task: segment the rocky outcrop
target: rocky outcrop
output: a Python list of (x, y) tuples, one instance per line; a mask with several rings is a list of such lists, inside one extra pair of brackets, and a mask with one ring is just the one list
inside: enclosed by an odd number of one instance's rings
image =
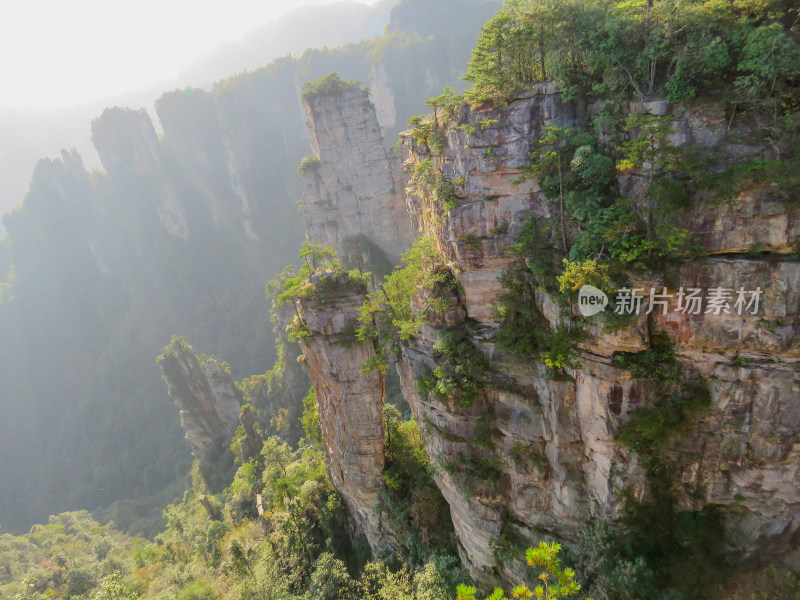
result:
[[(192, 235), (201, 236), (223, 232), (243, 237), (244, 245), (258, 246), (289, 231), (299, 233), (296, 212), (288, 200), (300, 190), (295, 178), (286, 176), (287, 168), (293, 168), (302, 152), (302, 118), (296, 99), (291, 71), (285, 65), (270, 72), (262, 72), (252, 77), (271, 91), (258, 98), (258, 108), (254, 107), (255, 99), (230, 85), (211, 93), (196, 89), (165, 93), (156, 104), (156, 110), (165, 134), (159, 138), (146, 110), (108, 109), (92, 123), (92, 138), (103, 165), (126, 203), (138, 206), (140, 214), (128, 215), (131, 221), (143, 229), (165, 230), (169, 236), (185, 239)], [(120, 209), (130, 212), (130, 208), (121, 203)]]
[(306, 169), (303, 209), (308, 238), (313, 242), (333, 248), (342, 256), (346, 256), (345, 244), (349, 240), (365, 237), (383, 251), (390, 262), (397, 263), (402, 252), (411, 245), (414, 236), (403, 199), (403, 181), (399, 158), (390, 157), (387, 153), (374, 106), (370, 101), (368, 92), (357, 86), (351, 86), (334, 93), (322, 93), (306, 99), (307, 127), (314, 154), (318, 162)]
[[(123, 498), (142, 502), (149, 512), (160, 503), (152, 498), (174, 482), (176, 472), (189, 469), (189, 454), (182, 446), (182, 435), (147, 355), (164, 344), (164, 334), (186, 333), (198, 347), (230, 358), (240, 376), (263, 372), (275, 358), (271, 326), (263, 318), (263, 285), (295, 258), (303, 236), (302, 218), (295, 206), (303, 187), (295, 169), (309, 148), (297, 86), (312, 74), (298, 58), (286, 56), (252, 72), (235, 75), (203, 91), (192, 88), (169, 94), (158, 106), (161, 125), (141, 110), (111, 109), (93, 124), (93, 137), (105, 168), (88, 174), (74, 152), (63, 160), (41, 161), (24, 208), (5, 217), (11, 258), (0, 258), (0, 282), (5, 282), (8, 263), (16, 268), (11, 288), (2, 285), (5, 302), (0, 310), (4, 360), (0, 360), (0, 430), (9, 464), (0, 466), (0, 519), (5, 527), (24, 529), (72, 506), (67, 500), (79, 485), (102, 490), (103, 508)], [(458, 81), (480, 27), (500, 3), (477, 0), (454, 21), (442, 10), (432, 22), (424, 0), (403, 21), (403, 35), (415, 36), (414, 25), (422, 23), (427, 29), (380, 64), (356, 48), (321, 53), (326, 69), (371, 82), (373, 71), (385, 121), (404, 124), (427, 94)], [(153, 421), (164, 427), (159, 435), (140, 435), (111, 446), (94, 443), (112, 417), (124, 413), (127, 432), (151, 431)], [(258, 407), (300, 406), (291, 382)], [(44, 413), (57, 425), (59, 444), (39, 444)], [(149, 464), (146, 485), (141, 485), (141, 456), (161, 456)], [(306, 377), (296, 379), (297, 389), (307, 390)], [(116, 469), (95, 469), (96, 464), (116, 464)], [(64, 452), (76, 459), (65, 465)], [(13, 490), (28, 489), (25, 499)], [(434, 60), (416, 59), (428, 53)], [(31, 172), (18, 173), (27, 181)]]
[(175, 339), (163, 351), (158, 361), (168, 386), (169, 392), (180, 412), (181, 424), (194, 456), (204, 464), (213, 464), (223, 454), (238, 423), (242, 400), (242, 395), (226, 366), (214, 357), (198, 358), (192, 348), (181, 339)]
[(117, 108), (108, 108), (92, 124), (92, 140), (104, 167), (110, 176), (117, 177), (133, 174), (141, 178), (148, 178), (157, 174), (161, 155), (161, 148), (152, 122), (145, 109), (137, 110)]
[(309, 280), (310, 289), (297, 302), (299, 314), (310, 334), (309, 340), (301, 342), (304, 362), (315, 388), (319, 419), (326, 451), (328, 468), (332, 482), (344, 499), (353, 518), (356, 532), (364, 534), (373, 550), (396, 549), (396, 542), (381, 524), (379, 506), (383, 484), (384, 452), (383, 406), (384, 388), (383, 376), (378, 370), (362, 373), (363, 364), (376, 356), (372, 341), (362, 342), (355, 338), (355, 331), (358, 326), (358, 310), (365, 300), (366, 288), (362, 282), (353, 282), (347, 274), (335, 274), (329, 271), (318, 271)]
[(451, 182), (464, 181), (454, 187), (460, 205), (443, 220), (441, 208), (434, 208), (429, 190), (418, 189), (414, 186), (407, 189), (406, 200), (413, 222), (419, 230), (435, 236), (443, 252), (457, 263), (460, 271), (459, 280), (464, 288), (463, 298), (469, 318), (488, 324), (495, 324), (500, 287), (497, 279), (514, 258), (503, 250), (516, 240), (525, 222), (532, 214), (545, 219), (550, 217), (549, 209), (535, 179), (514, 183), (522, 174), (521, 167), (529, 165), (530, 143), (545, 126), (566, 126), (573, 123), (575, 117), (570, 106), (563, 104), (552, 85), (542, 85), (525, 98), (512, 103), (501, 113), (485, 110), (468, 111), (463, 116), (463, 125), (471, 125), (471, 132), (462, 128), (451, 127), (447, 131), (447, 146), (442, 157), (431, 157), (427, 150), (417, 146), (408, 132), (401, 137), (411, 149), (413, 156), (406, 165), (407, 173), (424, 158), (434, 158), (443, 179)]
[[(619, 441), (620, 428), (630, 423), (634, 412), (655, 402), (657, 384), (620, 367), (612, 358), (616, 352), (637, 353), (650, 348), (652, 332), (666, 330), (683, 376), (704, 382), (711, 401), (662, 452), (673, 469), (678, 510), (718, 509), (723, 516), (727, 547), (734, 557), (776, 560), (800, 569), (800, 494), (800, 410), (796, 402), (800, 388), (800, 265), (792, 254), (800, 242), (797, 210), (776, 186), (743, 182), (728, 201), (714, 205), (702, 194), (692, 197), (679, 219), (706, 254), (673, 261), (661, 272), (630, 274), (631, 288), (666, 290), (673, 296), (665, 310), (644, 314), (611, 332), (589, 320), (578, 360), (558, 376), (538, 360), (521, 361), (506, 354), (494, 339), (500, 325), (501, 274), (520, 259), (508, 249), (531, 216), (551, 221), (551, 206), (534, 178), (519, 180), (530, 160), (530, 146), (544, 126), (570, 126), (580, 118), (551, 84), (543, 84), (499, 110), (463, 108), (441, 132), (445, 147), (434, 155), (410, 133), (401, 136), (407, 149), (405, 202), (415, 229), (436, 239), (459, 284), (439, 291), (444, 311), (430, 314), (416, 338), (404, 348), (398, 366), (403, 393), (419, 423), (430, 458), (440, 466), (434, 477), (450, 507), (462, 558), (476, 579), (489, 585), (499, 578), (516, 583), (524, 577), (520, 564), (499, 558), (510, 536), (533, 543), (550, 536), (577, 547), (588, 523), (620, 519), (626, 493), (645, 500), (650, 492), (643, 460)], [(309, 122), (320, 164), (306, 179), (306, 219), (312, 240), (341, 248), (344, 237), (391, 231), (397, 222), (395, 194), (384, 195), (380, 208), (364, 219), (358, 194), (344, 194), (353, 174), (374, 172), (374, 155), (348, 145), (364, 143), (368, 128), (366, 95), (354, 89), (339, 96), (324, 96), (309, 104)], [(358, 358), (329, 344), (332, 332), (342, 342), (360, 296), (354, 295), (342, 307), (326, 303), (324, 317), (308, 311), (312, 339), (305, 354), (326, 416), (347, 410), (349, 392), (361, 398), (368, 381), (353, 374), (373, 348), (360, 348)], [(674, 117), (672, 143), (698, 146), (716, 154), (723, 168), (748, 157), (763, 157), (767, 149), (736, 144), (726, 133), (727, 121), (709, 109), (676, 108), (663, 100), (630, 108)], [(463, 331), (492, 367), (480, 373), (481, 393), (468, 405), (441, 397), (420, 384), (442, 363), (442, 332)], [(683, 313), (676, 304), (680, 288), (728, 289), (733, 303), (738, 290), (761, 290), (759, 311)], [(432, 188), (410, 175), (423, 160), (431, 161), (440, 180), (453, 183), (454, 203), (445, 207)], [(536, 294), (535, 304), (551, 327), (561, 321), (561, 308), (544, 292)], [(397, 174), (358, 180), (359, 189), (396, 184), (404, 178)], [(641, 189), (642, 177), (634, 173), (621, 177), (621, 193), (631, 196)], [(343, 457), (341, 440), (328, 448), (333, 466)], [(378, 489), (379, 462), (372, 457), (370, 479)], [(331, 421), (326, 439), (334, 439), (342, 422)], [(384, 249), (390, 242), (371, 238)]]
[(259, 431), (258, 423), (256, 418), (255, 411), (251, 405), (244, 405), (239, 415), (239, 422), (241, 423), (243, 435), (239, 442), (239, 459), (242, 464), (259, 455), (262, 449), (264, 442), (263, 434)]
[[(105, 169), (122, 192), (123, 198), (114, 198), (136, 236), (141, 238), (149, 230), (158, 230), (160, 226), (170, 236), (186, 239), (189, 233), (187, 206), (180, 198), (171, 177), (164, 170), (165, 155), (149, 116), (144, 109), (136, 111), (128, 109), (112, 108), (104, 111), (101, 116), (92, 123), (92, 139)], [(146, 246), (147, 242), (140, 239), (139, 246)]]
[[(767, 185), (745, 187), (725, 206), (710, 206), (699, 197), (683, 217), (695, 240), (708, 247), (708, 257), (671, 263), (665, 272), (633, 284), (646, 290), (667, 288), (675, 297), (680, 288), (725, 288), (763, 291), (758, 314), (684, 314), (671, 305), (612, 334), (593, 329), (596, 336), (584, 343), (578, 369), (567, 369), (568, 378), (555, 378), (539, 363), (514, 363), (494, 342), (501, 285), (497, 276), (516, 259), (507, 250), (529, 215), (550, 219), (548, 204), (534, 179), (514, 183), (529, 160), (529, 145), (542, 126), (568, 124), (576, 118), (551, 86), (544, 85), (499, 111), (462, 111), (457, 123), (473, 125), (471, 134), (451, 124), (446, 130), (444, 154), (436, 157), (406, 134), (405, 142), (412, 152), (405, 169), (431, 158), (445, 180), (457, 182), (458, 206), (445, 212), (424, 186), (410, 185), (405, 198), (418, 229), (435, 237), (453, 263), (464, 291), (451, 299), (463, 309), (442, 322), (430, 321), (406, 350), (399, 365), (404, 394), (423, 429), (430, 456), (450, 461), (451, 468), (439, 473), (436, 480), (449, 504), (464, 558), (476, 578), (488, 582), (498, 575), (513, 582), (519, 578), (515, 565), (498, 560), (495, 550), (502, 533), (510, 529), (532, 542), (545, 535), (576, 542), (588, 521), (619, 518), (623, 489), (646, 498), (645, 472), (634, 455), (618, 442), (618, 432), (634, 410), (653, 402), (653, 384), (611, 364), (612, 352), (638, 352), (647, 348), (649, 331), (667, 330), (684, 372), (707, 381), (712, 404), (664, 453), (678, 469), (674, 482), (682, 509), (719, 508), (724, 516), (728, 547), (737, 557), (772, 557), (800, 569), (800, 496), (797, 492), (800, 473), (799, 343), (800, 326), (799, 263), (786, 257), (799, 243), (796, 210), (782, 193)], [(440, 329), (471, 323), (474, 342), (493, 363), (480, 398), (467, 408), (444, 402), (418, 388), (417, 380), (438, 363), (435, 345)], [(724, 124), (689, 110), (677, 113), (675, 142), (699, 144), (728, 156)], [(476, 429), (489, 418), (493, 433), (492, 450), (475, 446)], [(558, 312), (543, 293), (538, 300), (540, 310), (555, 324)], [(492, 466), (489, 480), (482, 480), (471, 465), (477, 462)]]
[(776, 186), (768, 184), (755, 185), (750, 184), (739, 191), (732, 201), (707, 205), (697, 205), (692, 215), (694, 221), (690, 227), (696, 231), (695, 239), (710, 254), (771, 252), (781, 254), (790, 254), (796, 250), (796, 243), (800, 236), (800, 212)]

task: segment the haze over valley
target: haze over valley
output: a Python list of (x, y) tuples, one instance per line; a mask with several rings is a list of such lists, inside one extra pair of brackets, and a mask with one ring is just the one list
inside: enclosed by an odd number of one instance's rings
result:
[(0, 26), (4, 86), (0, 109), (0, 598), (18, 600), (477, 600), (800, 600), (800, 12), (791, 0), (403, 0), (287, 2), (238, 0), (223, 4), (144, 0), (133, 6), (90, 0), (69, 4), (41, 0), (9, 7)]

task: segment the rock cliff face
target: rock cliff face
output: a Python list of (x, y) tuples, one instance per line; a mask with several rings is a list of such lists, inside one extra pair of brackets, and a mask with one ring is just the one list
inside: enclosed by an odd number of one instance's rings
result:
[(257, 79), (272, 83), (272, 90), (260, 97), (259, 107), (251, 106), (254, 99), (230, 86), (213, 94), (198, 90), (175, 91), (165, 94), (158, 100), (156, 109), (165, 133), (160, 140), (146, 111), (115, 108), (106, 110), (92, 125), (92, 138), (104, 167), (121, 192), (121, 210), (132, 210), (124, 204), (137, 206), (139, 214), (133, 216), (132, 223), (147, 231), (164, 229), (169, 236), (180, 238), (208, 235), (208, 231), (232, 233), (257, 246), (297, 228), (297, 218), (290, 203), (281, 201), (296, 194), (298, 187), (292, 177), (286, 177), (287, 169), (293, 169), (304, 149), (300, 135), (301, 115), (293, 94), (294, 86), (284, 68), (272, 73), (261, 73)]
[[(509, 533), (534, 543), (545, 535), (576, 543), (588, 522), (620, 518), (625, 490), (642, 499), (649, 493), (642, 460), (618, 441), (620, 428), (631, 420), (633, 411), (654, 402), (654, 385), (611, 361), (613, 352), (639, 352), (650, 347), (652, 331), (666, 330), (684, 376), (701, 378), (710, 393), (710, 406), (693, 417), (686, 431), (667, 445), (662, 455), (676, 468), (672, 482), (681, 511), (715, 507), (722, 512), (728, 549), (736, 556), (776, 559), (800, 569), (800, 372), (800, 291), (800, 263), (789, 255), (800, 243), (797, 209), (772, 185), (742, 185), (731, 202), (715, 207), (697, 196), (682, 217), (694, 240), (708, 250), (702, 258), (674, 261), (661, 273), (631, 276), (636, 287), (677, 290), (692, 288), (762, 289), (762, 304), (757, 314), (684, 314), (672, 303), (664, 315), (657, 310), (610, 334), (590, 325), (594, 335), (582, 343), (577, 367), (565, 369), (567, 377), (555, 378), (542, 363), (513, 361), (494, 342), (499, 323), (500, 274), (517, 259), (509, 250), (530, 215), (551, 219), (549, 206), (535, 179), (514, 183), (529, 162), (530, 144), (545, 125), (568, 125), (577, 119), (552, 86), (545, 84), (501, 110), (462, 110), (455, 125), (446, 127), (444, 152), (432, 156), (405, 134), (407, 174), (424, 159), (431, 159), (445, 179), (454, 183), (459, 206), (444, 212), (428, 188), (410, 183), (404, 198), (416, 229), (434, 237), (450, 261), (462, 288), (450, 290), (445, 313), (432, 316), (415, 341), (405, 348), (398, 366), (403, 392), (419, 422), (430, 458), (450, 467), (439, 469), (436, 481), (449, 504), (464, 561), (478, 580), (520, 580), (518, 565), (498, 559), (499, 540)], [(309, 109), (311, 131), (322, 162), (321, 171), (307, 178), (306, 218), (313, 240), (339, 244), (344, 236), (390, 230), (397, 221), (396, 208), (380, 206), (366, 218), (358, 201), (342, 192), (352, 176), (373, 171), (373, 156), (341, 145), (363, 141), (369, 128), (359, 116), (356, 137), (345, 131), (367, 99), (354, 91), (342, 100), (327, 98)], [(440, 401), (417, 384), (442, 358), (435, 345), (442, 329), (468, 329), (477, 348), (491, 361), (479, 397), (467, 407)], [(732, 161), (761, 156), (764, 149), (731, 143), (720, 115), (656, 102), (638, 108), (655, 114), (674, 113), (674, 143), (700, 145)], [(327, 371), (358, 370), (351, 354), (312, 356), (312, 378), (319, 388), (329, 385)], [(542, 292), (535, 303), (552, 325), (559, 319), (557, 306)], [(398, 185), (400, 174), (386, 174), (368, 184)], [(476, 444), (477, 430), (489, 425), (492, 443)], [(335, 194), (322, 193), (319, 181), (342, 181)], [(640, 183), (635, 174), (623, 181), (623, 193), (632, 193)], [(346, 409), (329, 395), (328, 415)], [(339, 398), (347, 394), (344, 377), (336, 381)], [(331, 313), (311, 331), (323, 331), (333, 318)], [(357, 377), (348, 384), (359, 390), (365, 382)], [(475, 472), (479, 463), (491, 465), (490, 472)], [(398, 201), (384, 189), (385, 202)]]
[(199, 359), (191, 348), (184, 341), (175, 339), (165, 350), (158, 359), (170, 393), (181, 415), (181, 424), (194, 456), (205, 464), (213, 464), (223, 453), (238, 423), (242, 402), (242, 395), (231, 375), (217, 358)]
[[(622, 490), (632, 490), (638, 498), (647, 495), (644, 472), (636, 457), (619, 443), (616, 435), (635, 409), (653, 402), (652, 385), (611, 364), (608, 356), (617, 351), (638, 352), (646, 348), (650, 331), (667, 330), (685, 374), (696, 374), (709, 383), (711, 408), (691, 422), (690, 430), (664, 452), (678, 468), (674, 483), (680, 493), (680, 509), (721, 508), (730, 549), (740, 556), (771, 555), (799, 568), (800, 497), (798, 493), (800, 424), (798, 358), (800, 264), (784, 256), (798, 245), (797, 212), (784, 195), (765, 185), (743, 188), (730, 204), (711, 208), (698, 197), (684, 218), (695, 240), (707, 247), (710, 256), (671, 263), (667, 271), (635, 284), (644, 289), (728, 288), (764, 291), (759, 314), (682, 314), (674, 304), (613, 334), (599, 334), (584, 344), (578, 368), (568, 370), (569, 380), (555, 380), (542, 365), (513, 363), (493, 342), (502, 290), (497, 276), (515, 259), (506, 250), (530, 213), (548, 219), (548, 204), (533, 179), (514, 185), (528, 159), (529, 145), (542, 126), (569, 124), (575, 117), (559, 100), (559, 93), (545, 85), (500, 111), (472, 111), (460, 116), (461, 123), (497, 122), (470, 135), (450, 126), (443, 156), (431, 156), (406, 136), (411, 155), (406, 169), (432, 157), (446, 179), (464, 183), (456, 187), (460, 205), (440, 218), (428, 191), (412, 186), (407, 191), (408, 206), (421, 231), (434, 235), (445, 252), (454, 260), (463, 291), (455, 300), (463, 307), (462, 316), (445, 324), (470, 323), (478, 332), (473, 339), (493, 363), (480, 399), (467, 409), (446, 405), (419, 391), (416, 379), (437, 362), (434, 347), (440, 325), (431, 322), (405, 352), (400, 367), (404, 393), (420, 423), (429, 423), (424, 435), (430, 456), (451, 457), (468, 454), (480, 417), (492, 411), (496, 449), (481, 458), (499, 461), (496, 472), (503, 482), (499, 487), (466, 489), (468, 472), (440, 473), (437, 481), (449, 503), (465, 559), (479, 578), (489, 579), (495, 573), (514, 581), (513, 566), (503, 566), (493, 550), (495, 540), (509, 527), (531, 542), (545, 534), (576, 541), (586, 522), (599, 518), (614, 520), (620, 516)], [(665, 107), (677, 112), (675, 143), (702, 145), (729, 156), (720, 120), (704, 113)], [(554, 325), (558, 316), (544, 293), (538, 306)], [(760, 149), (747, 148), (753, 157)]]
[(336, 249), (341, 256), (346, 256), (345, 244), (349, 241), (365, 237), (382, 251), (391, 262), (398, 263), (402, 252), (411, 245), (414, 236), (403, 200), (404, 183), (399, 158), (390, 157), (386, 151), (374, 105), (370, 102), (368, 92), (354, 86), (337, 93), (315, 95), (306, 102), (307, 126), (314, 154), (320, 162), (306, 171), (303, 210), (309, 240)]
[(133, 203), (130, 198), (120, 198), (118, 209), (123, 211), (136, 235), (142, 236), (144, 231), (164, 229), (168, 235), (183, 239), (188, 238), (187, 207), (180, 201), (174, 185), (164, 171), (163, 166), (165, 155), (149, 116), (145, 110), (132, 110), (115, 108), (106, 110), (92, 125), (92, 137), (104, 168), (120, 187), (124, 187), (128, 197), (134, 189), (137, 193)]
[(361, 366), (376, 354), (372, 343), (354, 340), (354, 332), (358, 325), (358, 310), (365, 300), (366, 288), (362, 283), (352, 282), (347, 274), (335, 275), (331, 272), (319, 271), (309, 281), (314, 290), (298, 301), (299, 313), (311, 334), (310, 341), (301, 342), (304, 361), (315, 388), (319, 418), (327, 455), (328, 468), (333, 484), (343, 497), (354, 519), (357, 533), (363, 533), (374, 550), (395, 547), (390, 534), (381, 526), (379, 504), (383, 484), (384, 450), (383, 408), (384, 385), (383, 376), (377, 371), (361, 374)]

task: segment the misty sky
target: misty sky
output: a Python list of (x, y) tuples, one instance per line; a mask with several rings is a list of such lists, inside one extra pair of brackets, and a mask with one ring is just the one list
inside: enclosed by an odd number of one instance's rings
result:
[[(51, 108), (78, 104), (148, 87), (176, 76), (182, 68), (221, 43), (238, 39), (251, 30), (276, 19), (290, 10), (309, 4), (331, 4), (337, 0), (227, 0), (223, 1), (192, 0), (6, 0), (0, 12), (0, 73), (3, 79), (0, 89), (0, 108)], [(376, 0), (357, 0), (364, 4), (373, 4)]]

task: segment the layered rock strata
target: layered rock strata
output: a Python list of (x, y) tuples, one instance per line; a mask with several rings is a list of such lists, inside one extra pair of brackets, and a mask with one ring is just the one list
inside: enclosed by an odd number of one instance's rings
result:
[[(403, 391), (422, 430), (429, 456), (440, 466), (435, 479), (450, 507), (462, 557), (478, 581), (521, 580), (519, 564), (498, 558), (503, 538), (511, 535), (532, 543), (551, 536), (576, 545), (589, 523), (621, 517), (624, 491), (645, 500), (649, 490), (640, 458), (618, 441), (620, 428), (631, 421), (633, 411), (654, 402), (655, 384), (614, 365), (614, 352), (638, 353), (650, 347), (652, 332), (666, 330), (684, 375), (705, 382), (711, 401), (662, 452), (677, 473), (672, 481), (681, 511), (717, 507), (723, 516), (727, 547), (735, 557), (775, 559), (800, 569), (800, 376), (797, 367), (800, 362), (800, 266), (793, 254), (800, 244), (797, 209), (773, 184), (743, 184), (729, 201), (714, 208), (704, 196), (693, 197), (680, 218), (696, 242), (706, 248), (705, 256), (674, 261), (662, 272), (630, 276), (632, 287), (666, 289), (673, 297), (665, 311), (655, 310), (610, 333), (591, 321), (576, 364), (559, 377), (538, 361), (515, 361), (494, 342), (501, 321), (497, 309), (503, 289), (498, 277), (519, 258), (509, 251), (529, 217), (551, 220), (550, 205), (533, 177), (516, 182), (530, 161), (530, 146), (544, 126), (574, 124), (579, 118), (551, 84), (543, 84), (501, 110), (463, 110), (443, 129), (444, 149), (434, 155), (409, 134), (402, 136), (407, 149), (405, 202), (416, 230), (435, 237), (460, 284), (442, 292), (446, 311), (430, 315), (416, 339), (404, 349), (398, 366)], [(345, 237), (393, 231), (399, 221), (394, 191), (366, 218), (358, 195), (343, 193), (353, 180), (373, 190), (376, 184), (394, 186), (404, 178), (396, 172), (363, 182), (375, 164), (373, 155), (348, 145), (363, 143), (369, 127), (361, 116), (369, 112), (365, 94), (353, 90), (340, 98), (324, 96), (309, 106), (309, 128), (321, 161), (317, 172), (307, 176), (305, 215), (312, 240), (340, 247)], [(314, 339), (304, 347), (323, 416), (342, 415), (355, 398), (374, 422), (375, 444), (358, 447), (358, 465), (370, 464), (367, 483), (379, 489), (378, 399), (364, 393), (378, 384), (357, 374), (372, 346), (346, 352), (332, 346), (330, 339), (344, 340), (361, 298), (353, 294), (323, 307), (303, 306)], [(464, 330), (492, 366), (481, 376), (482, 391), (469, 406), (441, 400), (419, 385), (443, 360), (437, 344), (443, 331)], [(726, 120), (708, 109), (677, 108), (662, 101), (630, 108), (674, 116), (672, 143), (706, 148), (728, 166), (749, 157), (764, 158), (770, 151), (730, 141)], [(675, 303), (680, 288), (761, 290), (761, 308), (753, 314), (681, 313)], [(442, 179), (454, 183), (457, 205), (445, 208), (432, 191), (408, 176), (422, 160), (431, 160)], [(340, 429), (352, 426), (352, 413), (342, 423), (325, 424), (329, 457), (345, 490), (341, 457), (354, 454)], [(537, 293), (536, 306), (553, 327), (559, 320), (559, 306), (544, 293)], [(621, 179), (622, 193), (633, 197), (643, 180), (635, 173)], [(377, 496), (352, 501), (354, 512), (375, 505)], [(322, 182), (336, 182), (331, 193), (323, 190)], [(375, 242), (392, 248), (383, 236)]]
[[(596, 335), (584, 343), (578, 369), (567, 369), (568, 378), (554, 378), (542, 364), (512, 362), (494, 343), (502, 287), (497, 277), (516, 258), (506, 250), (530, 215), (549, 219), (548, 203), (534, 179), (514, 183), (529, 162), (529, 146), (542, 126), (568, 124), (576, 118), (551, 86), (544, 85), (499, 111), (466, 111), (443, 133), (447, 143), (442, 155), (433, 155), (404, 136), (411, 153), (406, 170), (430, 158), (446, 180), (457, 181), (458, 207), (443, 212), (427, 189), (411, 184), (406, 196), (412, 216), (422, 232), (435, 236), (442, 250), (452, 259), (464, 292), (454, 298), (462, 308), (462, 316), (426, 325), (417, 340), (404, 350), (400, 368), (404, 394), (423, 428), (425, 442), (431, 457), (476, 456), (478, 460), (495, 460), (500, 486), (466, 488), (469, 474), (466, 469), (438, 473), (437, 482), (450, 506), (463, 557), (477, 579), (518, 579), (514, 564), (504, 564), (496, 555), (497, 540), (509, 529), (532, 542), (546, 535), (577, 542), (588, 521), (620, 517), (624, 489), (646, 498), (645, 474), (637, 459), (616, 439), (621, 425), (630, 421), (632, 411), (653, 402), (653, 382), (634, 379), (629, 371), (613, 367), (609, 357), (614, 352), (640, 352), (648, 347), (649, 331), (666, 330), (685, 373), (707, 381), (712, 403), (665, 452), (665, 458), (678, 467), (675, 481), (681, 509), (718, 508), (723, 512), (727, 547), (738, 557), (771, 557), (800, 568), (800, 414), (799, 395), (800, 265), (785, 254), (798, 248), (797, 212), (786, 196), (769, 185), (744, 187), (728, 204), (714, 209), (697, 197), (683, 219), (696, 241), (707, 246), (708, 257), (674, 262), (664, 272), (633, 283), (645, 290), (667, 288), (674, 298), (664, 314), (659, 310), (610, 335), (590, 326)], [(440, 329), (467, 323), (477, 332), (473, 340), (493, 363), (480, 398), (467, 408), (441, 402), (418, 388), (417, 379), (436, 366), (438, 356), (434, 347)], [(762, 305), (757, 314), (682, 314), (675, 303), (679, 288), (762, 290)], [(701, 112), (664, 106), (676, 115), (674, 142), (697, 144), (729, 158), (733, 152), (719, 120)], [(491, 411), (495, 450), (477, 449), (473, 441), (476, 426)], [(554, 326), (558, 310), (544, 293), (536, 303)], [(763, 150), (753, 147), (735, 151), (758, 157)], [(634, 176), (625, 183), (635, 191), (637, 183)]]
[(410, 223), (403, 198), (404, 183), (399, 159), (387, 153), (374, 105), (370, 102), (368, 93), (356, 85), (337, 92), (313, 96), (306, 100), (307, 127), (314, 154), (318, 161), (307, 169), (304, 176), (303, 212), (308, 237), (312, 242), (333, 248), (342, 256), (349, 254), (345, 248), (348, 241), (365, 237), (382, 251), (391, 263), (398, 263), (402, 252), (410, 246), (415, 236)]
[(242, 402), (242, 395), (228, 369), (215, 357), (199, 359), (191, 348), (181, 340), (176, 339), (165, 349), (158, 361), (168, 386), (169, 392), (180, 412), (181, 424), (194, 456), (204, 464), (213, 464), (223, 453), (238, 423)]
[(315, 388), (319, 419), (326, 451), (328, 470), (333, 484), (344, 499), (354, 521), (356, 534), (363, 533), (374, 550), (396, 549), (396, 544), (381, 524), (379, 506), (383, 484), (384, 452), (383, 404), (384, 390), (383, 376), (378, 370), (361, 373), (363, 364), (376, 356), (372, 342), (361, 342), (354, 337), (358, 324), (358, 311), (365, 299), (366, 289), (364, 283), (352, 281), (347, 274), (335, 274), (329, 271), (318, 271), (309, 280), (310, 289), (297, 302), (298, 313), (311, 335), (307, 341), (301, 341), (302, 357)]

